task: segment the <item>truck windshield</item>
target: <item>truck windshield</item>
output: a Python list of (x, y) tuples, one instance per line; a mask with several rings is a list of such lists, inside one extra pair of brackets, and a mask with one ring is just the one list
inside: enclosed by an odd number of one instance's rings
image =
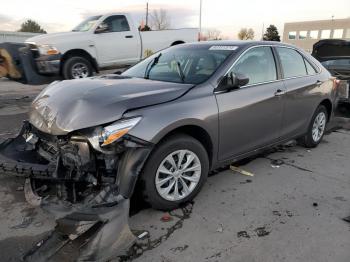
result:
[(86, 19), (78, 25), (71, 31), (76, 32), (84, 32), (90, 30), (96, 23), (101, 17), (102, 16), (93, 16)]
[(212, 46), (177, 46), (164, 50), (149, 57), (127, 70), (122, 75), (131, 77), (142, 78), (161, 81), (170, 82), (192, 84), (199, 84), (209, 79), (228, 57), (235, 52), (236, 47), (225, 48)]

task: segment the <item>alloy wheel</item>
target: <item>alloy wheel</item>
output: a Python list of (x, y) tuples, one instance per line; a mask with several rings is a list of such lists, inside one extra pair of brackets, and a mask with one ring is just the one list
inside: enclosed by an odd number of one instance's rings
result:
[(197, 186), (200, 180), (202, 168), (201, 163), (197, 155), (193, 152), (189, 150), (178, 150), (170, 154), (162, 161), (157, 170), (155, 178), (156, 187), (157, 191), (162, 198), (171, 201), (177, 201), (185, 198), (190, 195)]
[(326, 116), (324, 112), (320, 112), (315, 118), (312, 129), (312, 137), (314, 141), (314, 142), (318, 142), (322, 137), (324, 133), (326, 125)]

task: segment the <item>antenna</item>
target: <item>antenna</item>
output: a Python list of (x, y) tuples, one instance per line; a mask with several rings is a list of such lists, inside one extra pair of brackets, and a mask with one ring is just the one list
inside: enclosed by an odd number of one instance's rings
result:
[(200, 0), (200, 5), (199, 20), (199, 31), (198, 40), (201, 41), (202, 27), (202, 0)]
[(262, 31), (261, 40), (265, 39), (264, 38), (264, 33), (265, 27), (263, 22), (262, 27)]
[(146, 27), (148, 27), (148, 22), (149, 10), (149, 6), (147, 1), (146, 6)]

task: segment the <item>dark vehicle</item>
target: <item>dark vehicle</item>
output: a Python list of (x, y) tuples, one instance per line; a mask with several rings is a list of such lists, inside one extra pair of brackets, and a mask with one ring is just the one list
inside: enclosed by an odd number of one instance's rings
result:
[(350, 86), (350, 41), (342, 40), (326, 39), (318, 42), (314, 44), (312, 54), (317, 60), (321, 62), (324, 67), (335, 77), (339, 80), (339, 85), (338, 89), (339, 97), (340, 102), (345, 102), (349, 103), (350, 101), (349, 84)]
[(87, 79), (56, 82), (47, 87), (33, 102), (29, 117), (18, 137), (1, 144), (2, 161), (1, 166), (5, 171), (16, 173), (27, 178), (26, 189), (29, 201), (33, 199), (62, 216), (74, 212), (96, 214), (98, 221), (104, 219), (100, 208), (112, 210), (133, 194), (135, 188), (143, 194), (145, 200), (154, 208), (168, 210), (194, 198), (205, 182), (209, 171), (259, 152), (267, 148), (295, 138), (308, 147), (316, 147), (323, 137), (326, 126), (332, 115), (335, 98), (335, 84), (329, 72), (311, 56), (292, 46), (274, 42), (216, 41), (179, 45), (159, 52), (144, 60), (120, 75), (109, 75)]

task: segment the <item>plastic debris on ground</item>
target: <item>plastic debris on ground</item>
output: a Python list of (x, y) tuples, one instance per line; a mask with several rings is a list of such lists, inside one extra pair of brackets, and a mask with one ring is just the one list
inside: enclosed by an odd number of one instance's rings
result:
[(222, 233), (223, 231), (223, 225), (221, 224), (219, 224), (219, 226), (216, 230), (216, 232)]
[(149, 232), (147, 231), (145, 231), (143, 232), (137, 236), (139, 240), (140, 239), (143, 239), (149, 235)]
[(343, 218), (344, 221), (350, 223), (350, 216)]
[(164, 222), (169, 222), (173, 220), (172, 216), (168, 213), (164, 213), (162, 217), (161, 216), (161, 221)]
[(281, 168), (279, 167), (285, 163), (282, 161), (283, 160), (278, 159), (273, 159), (275, 160), (271, 160), (271, 167), (274, 168)]

